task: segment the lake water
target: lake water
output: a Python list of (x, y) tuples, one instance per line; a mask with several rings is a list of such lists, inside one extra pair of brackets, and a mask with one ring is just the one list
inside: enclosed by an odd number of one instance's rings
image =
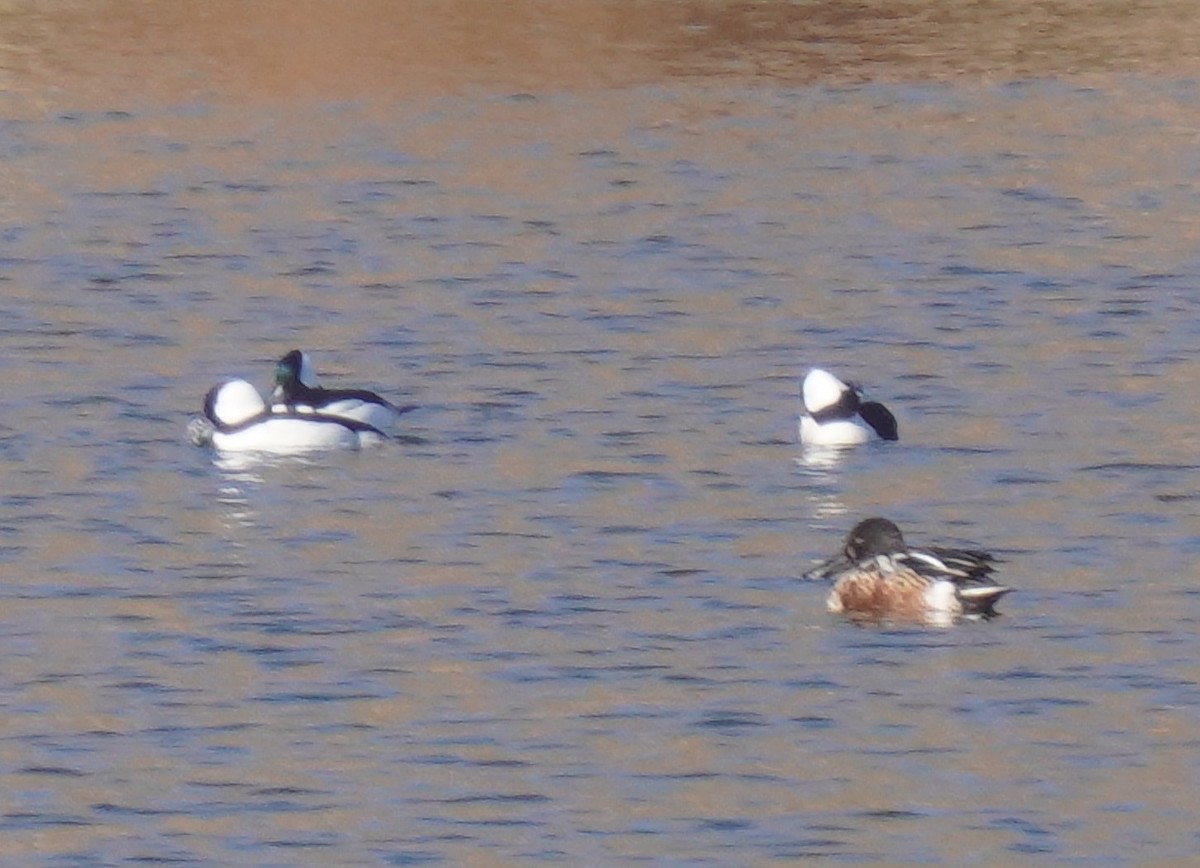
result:
[[(1200, 148), (1199, 27), (1182, 3), (1147, 3), (1135, 19), (1066, 2), (1008, 13), (985, 4), (758, 4), (585, 2), (563, 12), (543, 4), (298, 3), (20, 4), (3, 12), (0, 226), (0, 598), (0, 856), (6, 864), (353, 865), (757, 865), (799, 861), (1121, 865), (1185, 860), (1200, 848), (1200, 402)], [(296, 346), (311, 351), (327, 385), (367, 387), (419, 407), (383, 449), (271, 463), (226, 463), (187, 442), (184, 428), (213, 382), (236, 374), (268, 388), (275, 359)], [(824, 612), (825, 586), (798, 580), (860, 517), (893, 517), (914, 541), (984, 546), (1002, 557), (1003, 618), (946, 629), (853, 626)], [(814, 462), (796, 444), (799, 378), (814, 364), (857, 380), (898, 415), (902, 440)]]

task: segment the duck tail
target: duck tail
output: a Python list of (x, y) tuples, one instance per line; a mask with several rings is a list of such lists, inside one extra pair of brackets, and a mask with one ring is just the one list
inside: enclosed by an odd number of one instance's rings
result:
[(999, 614), (995, 609), (996, 602), (1014, 589), (998, 585), (989, 584), (961, 588), (958, 595), (963, 603), (963, 615), (989, 619), (995, 617)]

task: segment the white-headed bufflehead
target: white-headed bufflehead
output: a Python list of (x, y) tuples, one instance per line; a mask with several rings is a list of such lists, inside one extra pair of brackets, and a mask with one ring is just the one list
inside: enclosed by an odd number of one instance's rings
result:
[(994, 606), (1010, 589), (989, 579), (996, 559), (985, 551), (935, 547), (923, 549), (908, 548), (898, 527), (888, 519), (877, 517), (860, 521), (848, 534), (842, 552), (805, 574), (805, 579), (831, 579), (835, 583), (826, 603), (830, 611), (861, 619), (882, 620), (912, 620), (935, 624), (947, 624), (960, 617), (986, 619), (996, 615)]
[(845, 383), (825, 370), (812, 368), (805, 377), (802, 388), (803, 408), (799, 429), (801, 443), (810, 446), (848, 446), (860, 444), (873, 439), (898, 441), (898, 427), (895, 417), (882, 403), (861, 400), (860, 390), (852, 383)]
[(271, 412), (256, 389), (247, 380), (233, 379), (214, 386), (204, 400), (203, 419), (193, 419), (188, 428), (189, 434), (198, 445), (213, 445), (218, 451), (288, 454), (325, 449), (353, 449), (387, 440), (386, 434), (367, 423), (315, 413)]
[(385, 431), (390, 430), (400, 414), (416, 409), (414, 405), (397, 407), (375, 393), (358, 389), (324, 389), (319, 386), (317, 376), (308, 354), (299, 350), (291, 350), (276, 363), (275, 384), (271, 398), (272, 412), (284, 414), (318, 414), (363, 422)]

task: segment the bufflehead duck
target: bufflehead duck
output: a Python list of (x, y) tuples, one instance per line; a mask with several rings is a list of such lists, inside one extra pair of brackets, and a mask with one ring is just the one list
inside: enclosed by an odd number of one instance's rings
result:
[(895, 417), (883, 404), (871, 401), (862, 401), (859, 389), (853, 383), (847, 384), (823, 369), (811, 369), (803, 380), (802, 395), (804, 412), (800, 420), (799, 430), (801, 443), (811, 446), (847, 446), (861, 444), (873, 439), (898, 441), (898, 427)]
[(850, 531), (839, 554), (805, 574), (804, 579), (833, 579), (834, 586), (826, 602), (829, 611), (860, 619), (916, 621), (941, 625), (949, 624), (959, 617), (987, 619), (996, 616), (995, 603), (1012, 590), (989, 579), (997, 559), (985, 551), (937, 547), (918, 549), (908, 547), (898, 527), (886, 518), (875, 517), (861, 521)]
[(343, 448), (354, 449), (386, 440), (387, 436), (371, 425), (351, 419), (337, 418), (315, 413), (271, 412), (256, 389), (247, 380), (233, 379), (214, 386), (207, 394), (204, 402), (203, 419), (194, 419), (189, 425), (189, 434), (198, 445), (213, 445), (218, 451), (290, 454), (314, 450)]
[(391, 428), (400, 414), (416, 409), (414, 405), (397, 407), (375, 393), (358, 389), (324, 389), (319, 386), (316, 373), (308, 354), (299, 350), (292, 350), (276, 362), (275, 385), (271, 395), (272, 413), (308, 414), (314, 413), (363, 422), (385, 431)]

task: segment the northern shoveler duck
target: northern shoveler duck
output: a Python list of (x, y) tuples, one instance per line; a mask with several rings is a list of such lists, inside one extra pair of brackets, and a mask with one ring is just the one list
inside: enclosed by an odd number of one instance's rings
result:
[(363, 422), (386, 432), (401, 414), (416, 408), (412, 405), (398, 407), (375, 393), (360, 389), (324, 389), (319, 386), (316, 373), (308, 354), (299, 350), (291, 350), (276, 363), (275, 384), (271, 397), (272, 412), (283, 414), (316, 414)]
[(994, 606), (1011, 589), (990, 580), (997, 558), (984, 551), (938, 547), (918, 549), (907, 545), (898, 527), (887, 518), (875, 517), (860, 521), (848, 534), (842, 552), (805, 574), (805, 579), (829, 579), (835, 582), (827, 601), (829, 611), (867, 620), (900, 620), (947, 624), (960, 617), (986, 619), (997, 615)]
[(898, 441), (898, 427), (895, 417), (882, 403), (871, 401), (863, 401), (860, 389), (854, 383), (845, 383), (824, 369), (814, 368), (805, 377), (802, 388), (803, 412), (799, 425), (800, 441), (807, 446), (846, 446), (857, 445), (875, 439)]

